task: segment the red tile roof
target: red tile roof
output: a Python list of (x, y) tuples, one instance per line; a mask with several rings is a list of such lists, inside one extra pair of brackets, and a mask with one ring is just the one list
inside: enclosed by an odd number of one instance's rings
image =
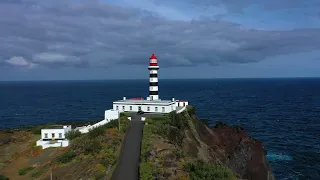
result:
[(141, 97), (137, 97), (133, 98), (130, 98), (130, 100), (143, 100), (143, 98)]
[(175, 100), (178, 102), (189, 102), (186, 100)]

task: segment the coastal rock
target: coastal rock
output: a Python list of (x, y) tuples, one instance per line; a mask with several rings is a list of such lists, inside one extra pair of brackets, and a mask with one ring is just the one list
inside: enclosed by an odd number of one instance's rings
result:
[(239, 126), (230, 126), (222, 122), (218, 122), (215, 126), (210, 128), (203, 123), (194, 115), (196, 126), (196, 130), (201, 140), (207, 145), (210, 152), (211, 157), (211, 161), (215, 163), (219, 163), (224, 166), (228, 167), (242, 179), (255, 180), (274, 180), (274, 176), (266, 158), (266, 151), (263, 146), (261, 142), (249, 136), (243, 128)]

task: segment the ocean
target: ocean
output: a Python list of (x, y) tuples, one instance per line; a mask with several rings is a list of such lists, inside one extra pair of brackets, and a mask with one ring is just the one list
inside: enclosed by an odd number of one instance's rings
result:
[[(312, 78), (266, 79), (204, 79), (182, 80), (164, 80), (160, 78), (159, 87), (159, 95), (161, 99), (169, 99), (174, 98), (184, 100), (189, 100), (190, 104), (196, 107), (198, 116), (202, 119), (208, 119), (212, 125), (217, 121), (223, 121), (233, 125), (242, 125), (250, 135), (262, 142), (268, 151), (267, 157), (273, 169), (276, 179), (285, 180), (320, 179), (320, 79)], [(117, 80), (95, 81), (58, 81), (36, 82), (0, 82), (0, 129), (47, 123), (67, 121), (86, 121), (103, 119), (105, 109), (112, 109), (112, 102), (126, 97), (146, 97), (148, 93), (148, 79), (144, 80)]]

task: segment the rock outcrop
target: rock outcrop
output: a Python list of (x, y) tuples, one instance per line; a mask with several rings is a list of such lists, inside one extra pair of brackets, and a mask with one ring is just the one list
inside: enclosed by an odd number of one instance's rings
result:
[[(184, 143), (188, 145), (190, 152), (196, 152), (197, 156), (205, 160), (228, 167), (230, 169), (237, 175), (239, 179), (258, 180), (274, 180), (274, 176), (266, 158), (266, 151), (261, 142), (249, 136), (243, 128), (239, 126), (229, 126), (219, 121), (214, 127), (207, 126), (204, 121), (198, 119), (193, 110), (192, 112), (187, 114), (192, 121), (195, 130), (191, 133), (187, 134), (187, 141)], [(194, 140), (198, 141), (196, 144)]]

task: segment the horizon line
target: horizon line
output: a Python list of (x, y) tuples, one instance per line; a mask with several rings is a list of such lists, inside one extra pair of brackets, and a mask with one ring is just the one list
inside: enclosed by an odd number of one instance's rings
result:
[[(314, 76), (316, 77), (310, 76), (311, 77), (305, 76), (307, 77), (221, 77), (199, 78), (161, 78), (161, 80), (201, 80), (220, 79), (316, 79), (320, 78), (320, 77)], [(0, 82), (41, 82), (60, 81), (113, 81), (122, 80), (126, 81), (143, 80), (148, 80), (148, 78), (144, 78), (130, 79), (121, 78), (119, 79), (57, 79), (39, 80), (0, 80)]]

